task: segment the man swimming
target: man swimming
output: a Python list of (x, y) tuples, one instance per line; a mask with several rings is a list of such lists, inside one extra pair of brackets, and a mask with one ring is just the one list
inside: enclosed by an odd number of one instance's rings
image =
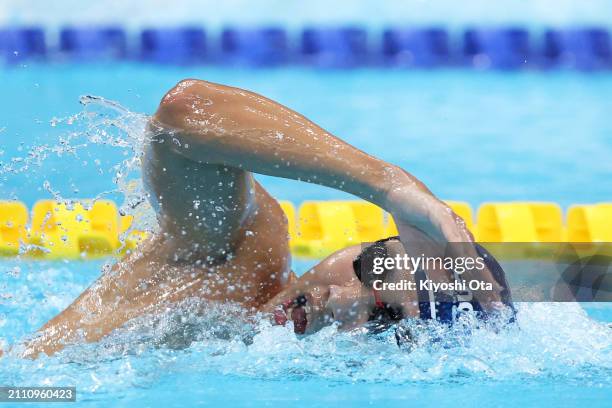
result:
[[(149, 136), (142, 164), (143, 180), (159, 222), (159, 232), (105, 273), (65, 310), (42, 327), (37, 336), (27, 344), (25, 355), (34, 357), (43, 352), (49, 355), (76, 341), (95, 342), (135, 317), (165, 309), (184, 299), (196, 297), (223, 302), (236, 302), (247, 308), (272, 313), (278, 325), (292, 319), (296, 333), (309, 333), (332, 321), (339, 321), (347, 329), (371, 319), (373, 313), (382, 313), (396, 319), (427, 314), (435, 317), (436, 310), (424, 311), (417, 298), (398, 291), (374, 290), (354, 264), (365, 256), (359, 247), (351, 247), (333, 254), (299, 279), (290, 272), (287, 221), (278, 203), (253, 179), (253, 172), (318, 184), (347, 192), (382, 207), (394, 217), (400, 236), (390, 241), (399, 242), (411, 253), (444, 253), (443, 244), (450, 242), (473, 243), (473, 238), (462, 220), (419, 181), (401, 168), (373, 157), (344, 142), (299, 114), (273, 101), (252, 92), (199, 80), (183, 80), (164, 96), (148, 127)], [(466, 271), (464, 278), (482, 280), (490, 284), (491, 290), (476, 290), (470, 296), (485, 311), (504, 301), (506, 287), (489, 264), (482, 271)], [(470, 244), (461, 248), (463, 255), (479, 256), (478, 249)], [(434, 273), (436, 280), (451, 280), (450, 272), (441, 270)], [(391, 270), (384, 280), (399, 280), (402, 274)]]

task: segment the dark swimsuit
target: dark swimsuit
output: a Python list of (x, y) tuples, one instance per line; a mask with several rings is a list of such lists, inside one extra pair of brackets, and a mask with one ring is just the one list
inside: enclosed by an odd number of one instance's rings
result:
[[(486, 320), (489, 316), (478, 301), (471, 296), (471, 292), (456, 292), (452, 294), (438, 294), (434, 298), (434, 293), (418, 289), (417, 294), (419, 302), (419, 317), (424, 320), (431, 319), (445, 323), (452, 324), (462, 312), (473, 311), (479, 319)], [(503, 288), (500, 294), (503, 303), (511, 309), (512, 315), (509, 323), (514, 321), (514, 309), (511, 298), (510, 290), (502, 267), (488, 251), (480, 245), (475, 243), (474, 245), (479, 256), (483, 258), (486, 265), (499, 285)], [(387, 257), (388, 252), (386, 242), (400, 239), (396, 236), (379, 240), (364, 248), (353, 262), (353, 268), (358, 278), (363, 282), (361, 274), (363, 262), (370, 266), (373, 257)], [(415, 281), (419, 282), (427, 279), (425, 272), (420, 268), (415, 274)]]

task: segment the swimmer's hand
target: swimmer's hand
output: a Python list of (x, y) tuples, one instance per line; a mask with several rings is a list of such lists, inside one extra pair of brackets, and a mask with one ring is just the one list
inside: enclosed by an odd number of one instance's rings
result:
[[(399, 233), (401, 241), (407, 252), (420, 255), (443, 254), (453, 257), (460, 257), (476, 259), (478, 255), (473, 244), (475, 239), (468, 229), (464, 220), (460, 217), (447, 205), (421, 186), (413, 183), (400, 186), (390, 189), (387, 194), (386, 210), (393, 216)], [(481, 290), (473, 291), (474, 296), (486, 310), (491, 311), (502, 306), (500, 293), (502, 289), (487, 267), (482, 270), (466, 270), (462, 276), (466, 280), (483, 280), (491, 284), (493, 290)]]

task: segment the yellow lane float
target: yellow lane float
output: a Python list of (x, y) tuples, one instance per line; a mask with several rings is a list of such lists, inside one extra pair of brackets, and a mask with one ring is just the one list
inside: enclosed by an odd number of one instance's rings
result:
[(16, 201), (0, 201), (0, 255), (7, 256), (16, 255), (19, 253), (20, 243), (26, 241), (26, 229), (28, 218), (28, 213), (27, 208), (23, 203)]
[[(19, 201), (0, 201), (0, 256), (15, 256), (19, 254), (37, 259), (86, 259), (112, 255), (121, 256), (133, 249), (146, 237), (146, 233), (130, 228), (133, 220), (131, 216), (119, 216), (116, 204), (108, 200), (80, 200), (64, 202), (41, 200), (34, 205), (30, 224), (27, 207)], [(503, 245), (505, 256), (525, 256), (525, 249), (536, 253), (551, 242), (582, 242), (587, 243), (612, 242), (612, 203), (573, 205), (568, 210), (565, 224), (561, 207), (555, 203), (539, 202), (516, 202), (484, 203), (479, 207), (475, 223), (472, 209), (467, 202), (447, 201), (448, 205), (463, 219), (478, 241), (488, 243), (528, 243), (528, 245)], [(279, 201), (287, 217), (291, 251), (296, 257), (321, 258), (339, 249), (397, 234), (396, 226), (391, 216), (375, 205), (362, 201), (305, 201), (296, 209), (290, 201)], [(512, 248), (521, 248), (516, 254)]]

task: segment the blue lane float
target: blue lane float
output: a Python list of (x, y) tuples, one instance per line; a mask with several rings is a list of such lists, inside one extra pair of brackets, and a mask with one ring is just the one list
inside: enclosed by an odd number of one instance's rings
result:
[(544, 35), (544, 49), (543, 51), (544, 65), (550, 68), (560, 67), (573, 68), (583, 70), (593, 70), (608, 69), (612, 68), (612, 49), (610, 35), (605, 29), (597, 28), (580, 28), (576, 29), (554, 30), (547, 30)]
[(14, 28), (0, 29), (0, 58), (8, 63), (18, 63), (30, 59), (43, 58), (46, 54), (45, 32), (40, 28), (30, 27), (23, 27), (21, 28)]
[(120, 27), (72, 27), (61, 30), (59, 46), (61, 53), (71, 59), (86, 61), (113, 60), (126, 58), (127, 54), (127, 38), (125, 33)]
[(520, 27), (502, 27), (474, 28), (457, 32), (447, 32), (443, 27), (391, 27), (379, 32), (368, 31), (358, 26), (324, 27), (312, 27), (296, 32), (289, 32), (281, 27), (229, 27), (213, 37), (214, 43), (209, 44), (206, 31), (199, 25), (145, 29), (140, 32), (128, 32), (119, 27), (66, 27), (60, 31), (58, 44), (46, 44), (46, 31), (39, 27), (12, 27), (0, 28), (0, 62), (9, 64), (38, 59), (53, 61), (90, 62), (139, 59), (144, 62), (179, 65), (186, 64), (216, 64), (258, 66), (279, 66), (291, 64), (325, 68), (355, 68), (372, 66), (429, 68), (446, 67), (472, 67), (478, 69), (498, 69), (503, 70), (568, 68), (588, 71), (595, 70), (612, 70), (612, 46), (610, 34), (606, 29), (593, 27), (575, 27), (547, 30), (532, 37), (528, 31)]
[(205, 62), (207, 57), (206, 34), (203, 29), (196, 27), (184, 27), (180, 28), (146, 29), (141, 32), (141, 58), (146, 61), (165, 64), (195, 64)]
[(301, 43), (302, 61), (307, 64), (320, 67), (339, 68), (347, 68), (366, 65), (370, 62), (367, 41), (367, 31), (358, 27), (342, 27), (340, 28), (307, 28), (302, 32)]
[(528, 68), (531, 64), (532, 53), (530, 43), (528, 31), (520, 28), (509, 27), (507, 28), (469, 29), (464, 32), (463, 43), (463, 53), (466, 63), (476, 68), (483, 69), (491, 68), (496, 69), (510, 70)]
[(443, 66), (450, 64), (451, 60), (450, 55), (449, 38), (448, 34), (444, 29), (438, 28), (424, 28), (420, 29), (402, 28), (386, 29), (383, 33), (382, 53), (385, 64), (396, 66), (400, 66), (430, 68)]
[(288, 62), (289, 58), (289, 49), (286, 31), (281, 28), (271, 27), (265, 28), (244, 29), (234, 28), (227, 28), (222, 31), (221, 38), (221, 56), (222, 62), (231, 64), (259, 66), (267, 66), (280, 65)]

